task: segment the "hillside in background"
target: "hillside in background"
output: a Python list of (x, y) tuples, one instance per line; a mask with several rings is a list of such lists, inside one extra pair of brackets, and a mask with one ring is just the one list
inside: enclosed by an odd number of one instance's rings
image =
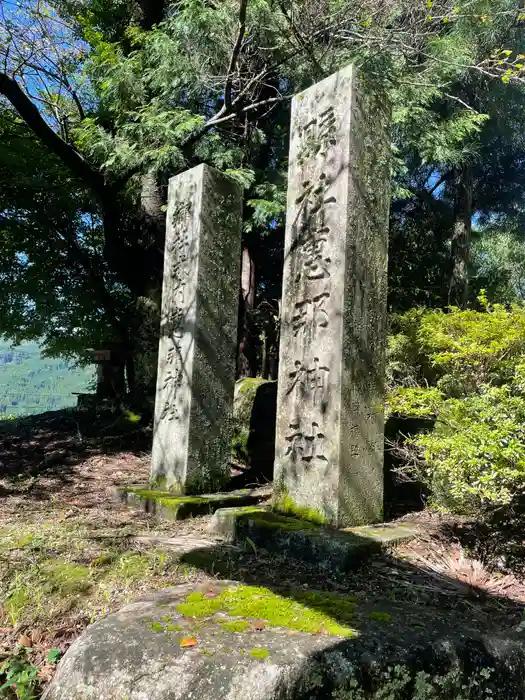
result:
[(90, 390), (90, 384), (94, 377), (94, 367), (81, 368), (73, 366), (66, 360), (42, 357), (38, 343), (27, 343), (14, 347), (5, 342), (0, 342), (0, 421), (4, 415), (22, 416), (70, 407), (76, 405), (76, 397), (73, 392), (84, 392)]

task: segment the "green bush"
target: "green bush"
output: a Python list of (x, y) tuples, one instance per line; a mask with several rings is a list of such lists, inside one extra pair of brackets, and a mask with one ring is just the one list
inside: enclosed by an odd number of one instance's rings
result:
[(514, 495), (525, 488), (525, 399), (520, 396), (513, 396), (509, 387), (490, 387), (484, 393), (461, 399), (448, 399), (441, 404), (438, 421), (432, 432), (419, 435), (413, 444), (422, 451), (424, 466), (419, 468), (419, 476), (429, 486), (434, 504), (448, 510), (468, 514), (509, 503)]
[(443, 401), (443, 394), (439, 389), (432, 387), (397, 387), (391, 391), (387, 401), (387, 414), (394, 414), (404, 417), (428, 417), (436, 416)]
[(446, 310), (412, 310), (401, 316), (394, 317), (391, 322), (392, 332), (388, 346), (388, 376), (391, 387), (421, 385), (436, 386), (449, 396), (459, 396), (478, 391), (487, 384), (499, 386), (512, 380), (517, 366), (525, 362), (525, 308), (514, 304), (508, 309), (500, 305), (489, 305), (482, 295), (478, 300), (482, 310), (462, 310), (454, 308)]
[(474, 514), (507, 504), (519, 493), (525, 490), (525, 309), (517, 304), (507, 309), (500, 305), (490, 306), (482, 296), (479, 310), (413, 310), (392, 320), (392, 334), (389, 340), (388, 359), (390, 391), (388, 406), (391, 413), (404, 417), (437, 417), (434, 429), (402, 444), (408, 464), (402, 470), (422, 481), (430, 490), (432, 503), (439, 508), (466, 514)]

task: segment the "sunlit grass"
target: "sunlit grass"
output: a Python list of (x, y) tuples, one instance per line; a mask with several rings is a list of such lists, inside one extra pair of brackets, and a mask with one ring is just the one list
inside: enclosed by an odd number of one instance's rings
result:
[(192, 575), (187, 566), (180, 566), (175, 554), (157, 550), (142, 551), (121, 530), (110, 531), (83, 526), (67, 521), (40, 525), (16, 525), (0, 527), (0, 598), (3, 602), (0, 611), (0, 626), (14, 626), (54, 628), (74, 619), (91, 621), (135, 597), (142, 592), (160, 588), (177, 583)]

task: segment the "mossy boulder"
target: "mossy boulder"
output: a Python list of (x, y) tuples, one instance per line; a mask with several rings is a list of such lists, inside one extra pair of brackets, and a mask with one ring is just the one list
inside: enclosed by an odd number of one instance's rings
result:
[(337, 594), (300, 589), (274, 590), (218, 581), (180, 586), (131, 604), (91, 625), (66, 653), (42, 700), (187, 700), (191, 699), (222, 700), (353, 700), (438, 700), (517, 700), (525, 695), (525, 646), (518, 632), (506, 638), (495, 635), (478, 635), (470, 626), (443, 619), (428, 620), (425, 609), (415, 610), (407, 604), (389, 608), (392, 613), (370, 614), (364, 601)]
[(275, 430), (277, 390), (277, 382), (258, 378), (245, 378), (236, 382), (234, 404), (234, 434), (232, 442), (232, 454), (233, 458), (251, 467), (252, 471), (271, 480), (273, 473)]

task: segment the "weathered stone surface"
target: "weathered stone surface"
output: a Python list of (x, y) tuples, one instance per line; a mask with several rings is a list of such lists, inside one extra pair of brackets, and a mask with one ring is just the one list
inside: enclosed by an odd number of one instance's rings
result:
[(318, 518), (337, 526), (365, 524), (381, 520), (383, 500), (383, 387), (386, 304), (388, 210), (389, 202), (389, 111), (353, 67), (347, 67), (293, 98), (278, 390), (275, 473), (276, 507), (306, 507), (318, 513)]
[(458, 627), (448, 619), (433, 618), (407, 605), (374, 616), (368, 609), (361, 611), (359, 601), (315, 591), (293, 590), (276, 592), (218, 581), (210, 592), (209, 586), (180, 586), (131, 605), (94, 623), (68, 650), (42, 700), (355, 700), (451, 698), (507, 700), (521, 700), (525, 691), (525, 652), (521, 637), (481, 636), (467, 626)]
[(219, 488), (229, 476), (235, 370), (242, 198), (240, 188), (227, 177), (205, 165), (200, 165), (170, 180), (168, 202), (163, 291), (151, 475), (153, 483), (175, 491), (196, 493)]
[(130, 487), (117, 487), (115, 491), (117, 498), (125, 504), (138, 507), (146, 512), (155, 514), (163, 519), (178, 520), (213, 513), (220, 508), (255, 505), (269, 498), (266, 492), (259, 490), (243, 489), (229, 492), (188, 496), (178, 496), (169, 491), (153, 490), (147, 486), (132, 486)]
[(234, 457), (241, 460), (251, 467), (251, 474), (272, 479), (275, 450), (275, 430), (277, 382), (258, 378), (245, 378), (236, 382), (234, 402), (234, 435), (232, 444)]
[(375, 526), (363, 526), (341, 530), (323, 527), (310, 522), (273, 513), (263, 506), (238, 508), (223, 508), (216, 510), (210, 523), (209, 532), (235, 543), (245, 543), (248, 538), (257, 545), (271, 551), (310, 563), (322, 570), (347, 571), (354, 569), (368, 557), (382, 550), (388, 549), (415, 537), (417, 533), (413, 527), (401, 524), (383, 524)]

